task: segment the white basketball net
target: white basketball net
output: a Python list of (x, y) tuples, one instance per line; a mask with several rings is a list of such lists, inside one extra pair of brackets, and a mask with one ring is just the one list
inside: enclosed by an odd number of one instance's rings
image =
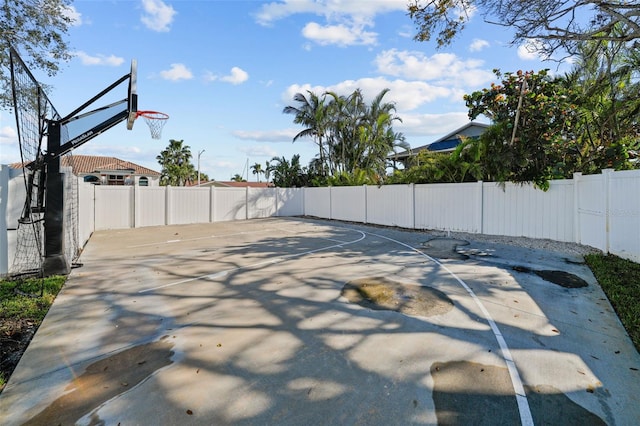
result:
[(137, 114), (143, 117), (151, 132), (152, 139), (160, 139), (161, 137), (162, 130), (166, 122), (169, 117), (167, 114), (153, 111), (142, 111)]

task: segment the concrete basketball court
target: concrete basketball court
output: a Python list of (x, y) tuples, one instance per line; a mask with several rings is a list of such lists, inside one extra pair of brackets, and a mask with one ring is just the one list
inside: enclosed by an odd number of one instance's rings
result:
[[(0, 424), (209, 425), (299, 425), (484, 424), (633, 425), (640, 419), (640, 358), (590, 271), (578, 256), (491, 243), (435, 238), (433, 234), (325, 221), (274, 218), (246, 221), (95, 232), (80, 259), (85, 265), (74, 270), (0, 397)], [(364, 296), (379, 290), (377, 303)]]

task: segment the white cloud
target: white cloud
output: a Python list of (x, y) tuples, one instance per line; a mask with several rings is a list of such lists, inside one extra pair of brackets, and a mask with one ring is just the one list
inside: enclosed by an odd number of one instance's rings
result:
[(172, 6), (168, 5), (161, 0), (142, 0), (142, 5), (144, 12), (141, 18), (141, 22), (148, 28), (154, 31), (161, 32), (167, 32), (170, 30), (170, 26), (177, 12), (173, 8)]
[(480, 68), (485, 63), (481, 60), (470, 59), (463, 60), (453, 53), (438, 53), (429, 57), (420, 52), (402, 51), (391, 49), (382, 52), (376, 57), (375, 62), (379, 72), (388, 75), (413, 79), (432, 81), (450, 88), (469, 87), (475, 87), (493, 80), (493, 74), (488, 70)]
[(517, 52), (519, 58), (523, 60), (539, 61), (543, 61), (547, 59), (547, 57), (538, 53), (538, 52), (541, 47), (541, 43), (536, 40), (529, 40), (523, 44), (518, 47)]
[(238, 167), (237, 163), (236, 163), (229, 161), (214, 161), (213, 163), (215, 168), (218, 169), (222, 168), (227, 169), (234, 169)]
[[(394, 123), (394, 130), (401, 132), (406, 136), (422, 136), (441, 135), (446, 134), (468, 123), (469, 119), (466, 112), (452, 112), (440, 114), (401, 114), (402, 122), (398, 122)], [(418, 143), (411, 143), (414, 148), (421, 145)], [(424, 141), (424, 144), (432, 142), (432, 140)]]
[(87, 65), (92, 66), (97, 65), (118, 66), (125, 62), (123, 58), (112, 55), (107, 56), (105, 55), (99, 54), (92, 56), (82, 51), (77, 51), (75, 54), (81, 61), (83, 65)]
[(365, 7), (362, 0), (345, 0), (341, 1), (329, 0), (283, 0), (285, 1), (267, 3), (263, 5), (255, 16), (257, 22), (263, 25), (268, 25), (280, 19), (297, 14), (314, 14), (319, 16), (332, 17), (341, 16), (364, 17), (370, 17), (392, 11), (406, 11), (407, 4), (406, 0), (379, 0), (366, 2)]
[(288, 87), (282, 98), (285, 105), (293, 104), (293, 98), (296, 93), (305, 93), (309, 90), (319, 95), (327, 91), (332, 91), (340, 95), (349, 95), (357, 89), (361, 89), (366, 102), (369, 102), (385, 88), (391, 89), (384, 98), (384, 102), (394, 102), (398, 112), (413, 110), (427, 103), (440, 99), (449, 99), (459, 93), (445, 86), (435, 86), (421, 81), (389, 80), (380, 77), (376, 78), (365, 78), (357, 80), (349, 80), (330, 86), (292, 85)]
[(4, 115), (0, 111), (0, 164), (7, 164), (20, 162), (20, 153), (17, 133), (14, 127), (13, 127), (4, 123), (13, 123), (15, 126), (15, 118), (13, 115), (9, 115), (9, 119), (6, 118), (8, 114)]
[(398, 35), (401, 37), (406, 38), (413, 38), (415, 35), (415, 29), (407, 25), (405, 25), (398, 31)]
[(232, 133), (237, 139), (270, 142), (292, 142), (294, 136), (299, 133), (300, 129), (283, 129), (281, 130), (257, 131), (247, 131), (241, 130), (233, 131)]
[(0, 145), (17, 145), (18, 141), (17, 134), (16, 130), (12, 127), (8, 126), (0, 127)]
[(334, 25), (327, 25), (323, 26), (314, 22), (307, 23), (302, 31), (302, 35), (306, 38), (315, 42), (321, 45), (329, 45), (333, 44), (341, 46), (360, 45), (370, 45), (376, 43), (377, 33), (366, 31), (363, 25), (354, 25), (348, 26), (344, 24)]
[(83, 23), (81, 12), (80, 14), (73, 5), (65, 5), (67, 6), (63, 6), (63, 10), (62, 14), (72, 20), (71, 25), (72, 26), (81, 26)]
[(480, 51), (490, 46), (489, 42), (485, 40), (481, 39), (474, 39), (469, 47), (470, 52), (475, 52)]
[(234, 67), (230, 70), (230, 74), (224, 76), (220, 76), (208, 71), (206, 72), (204, 77), (206, 81), (216, 81), (218, 80), (236, 85), (243, 83), (249, 79), (249, 74), (245, 71), (238, 67)]
[(254, 145), (252, 146), (239, 148), (239, 151), (242, 152), (249, 157), (265, 157), (270, 159), (279, 154), (275, 150), (268, 146), (264, 145)]
[(161, 71), (160, 74), (161, 77), (166, 80), (176, 81), (181, 80), (188, 80), (193, 78), (192, 72), (183, 64), (177, 63), (173, 63), (175, 64), (171, 64), (171, 68), (168, 70)]
[(309, 14), (322, 17), (325, 22), (309, 22), (303, 26), (302, 33), (304, 37), (321, 45), (337, 44), (341, 46), (354, 45), (370, 45), (376, 43), (377, 33), (365, 30), (374, 26), (374, 19), (376, 15), (382, 14), (392, 11), (406, 11), (406, 0), (379, 0), (367, 2), (365, 6), (361, 0), (345, 0), (341, 1), (329, 0), (285, 0), (280, 2), (273, 2), (263, 5), (255, 17), (258, 23), (267, 26), (280, 19), (297, 14)]
[(248, 80), (249, 76), (247, 72), (238, 67), (233, 67), (230, 74), (226, 76), (222, 76), (219, 80), (226, 82), (236, 85), (240, 84)]

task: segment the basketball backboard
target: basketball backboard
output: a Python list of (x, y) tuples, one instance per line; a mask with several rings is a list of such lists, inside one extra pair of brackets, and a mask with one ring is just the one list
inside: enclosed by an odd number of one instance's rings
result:
[(137, 60), (133, 59), (131, 63), (131, 68), (129, 81), (128, 98), (128, 108), (127, 129), (132, 130), (135, 121), (137, 117)]

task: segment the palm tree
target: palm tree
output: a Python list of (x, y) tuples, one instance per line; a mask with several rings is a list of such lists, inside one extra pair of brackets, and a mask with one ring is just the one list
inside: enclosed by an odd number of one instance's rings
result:
[(307, 185), (306, 172), (300, 163), (300, 155), (298, 154), (292, 156), (291, 162), (284, 157), (273, 157), (270, 164), (271, 173), (273, 174), (273, 182), (275, 186), (284, 188), (291, 187), (301, 187)]
[(330, 158), (334, 158), (338, 165), (334, 168), (338, 172), (352, 174), (364, 169), (366, 175), (377, 176), (379, 180), (386, 174), (387, 158), (398, 147), (408, 148), (403, 134), (392, 131), (393, 122), (401, 119), (394, 115), (395, 104), (383, 101), (384, 96), (388, 93), (389, 89), (382, 90), (373, 100), (369, 106), (365, 103), (361, 92), (359, 88), (347, 97), (338, 96), (334, 93), (328, 93), (332, 98), (331, 106), (336, 118), (332, 121), (336, 124), (331, 134), (335, 141)]
[(246, 181), (240, 174), (236, 174), (229, 180), (236, 182), (246, 182)]
[(387, 159), (390, 154), (394, 152), (397, 147), (408, 148), (403, 134), (394, 132), (392, 126), (395, 120), (401, 121), (400, 118), (394, 115), (395, 109), (395, 104), (383, 101), (384, 96), (389, 92), (389, 89), (384, 89), (376, 96), (370, 105), (367, 110), (363, 126), (367, 130), (368, 138), (364, 141), (365, 149), (362, 154), (360, 167), (376, 174), (379, 176), (384, 176), (387, 165)]
[(257, 175), (257, 181), (260, 182), (260, 174), (264, 173), (264, 169), (263, 171), (262, 166), (260, 163), (255, 163), (255, 164), (251, 166), (252, 172), (252, 174)]
[(271, 174), (271, 169), (270, 162), (268, 161), (265, 162), (265, 167), (263, 171), (263, 174), (265, 175), (265, 179), (268, 183), (269, 182)]
[(294, 115), (294, 123), (303, 125), (305, 128), (293, 137), (293, 142), (302, 137), (308, 136), (312, 137), (319, 148), (319, 155), (320, 159), (323, 164), (325, 155), (324, 148), (324, 138), (326, 135), (328, 124), (328, 118), (327, 109), (324, 100), (324, 96), (320, 97), (311, 91), (307, 91), (308, 97), (301, 93), (296, 93), (293, 100), (301, 104), (297, 107), (293, 106), (287, 106), (283, 109), (283, 113)]
[(326, 93), (333, 98), (330, 104), (331, 117), (333, 117), (332, 124), (332, 129), (330, 133), (332, 142), (329, 149), (330, 169), (332, 173), (341, 172), (353, 173), (355, 167), (354, 158), (358, 157), (358, 130), (366, 113), (366, 108), (361, 90), (357, 88), (353, 93), (348, 96), (339, 96), (333, 92)]
[(640, 85), (637, 81), (638, 52), (626, 49), (624, 43), (600, 41), (592, 41), (581, 44), (575, 67), (560, 80), (574, 94), (579, 118), (574, 134), (579, 144), (570, 155), (577, 160), (576, 168), (585, 173), (593, 173), (605, 167), (621, 168), (627, 161), (627, 150), (636, 148), (638, 127), (637, 117), (640, 112), (640, 103), (637, 93)]
[[(383, 100), (389, 89), (382, 90), (368, 106), (361, 91), (357, 89), (347, 97), (329, 91), (319, 96), (309, 90), (306, 95), (298, 93), (293, 98), (300, 104), (298, 107), (286, 106), (282, 112), (295, 115), (294, 122), (307, 127), (294, 137), (294, 141), (303, 136), (310, 136), (314, 138), (319, 147), (319, 154), (312, 167), (313, 175), (324, 177), (340, 174), (353, 174), (359, 170), (364, 170), (367, 176), (377, 176), (377, 181), (386, 175), (387, 158), (398, 147), (408, 147), (402, 134), (394, 132), (392, 126), (394, 121), (400, 120), (395, 114), (395, 104)], [(320, 174), (315, 171), (319, 168)]]
[(184, 140), (175, 140), (171, 139), (166, 149), (162, 151), (156, 158), (159, 163), (162, 167), (161, 174), (161, 185), (184, 186), (186, 182), (193, 178), (194, 168), (191, 162), (192, 154), (188, 145), (183, 145)]

